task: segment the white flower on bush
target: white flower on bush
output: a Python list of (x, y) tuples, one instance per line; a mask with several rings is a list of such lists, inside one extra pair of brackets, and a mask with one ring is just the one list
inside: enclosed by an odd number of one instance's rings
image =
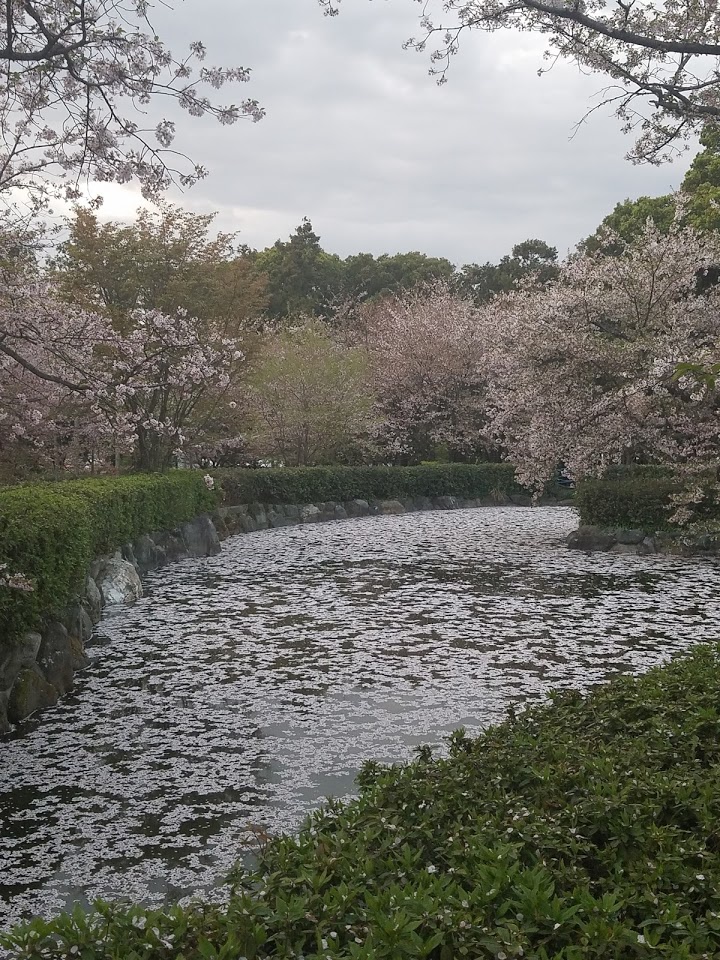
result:
[(23, 592), (32, 592), (34, 588), (33, 584), (25, 575), (20, 573), (10, 574), (6, 563), (0, 563), (0, 587), (5, 587), (9, 589), (17, 590)]
[(203, 480), (208, 490), (212, 491), (214, 488), (214, 479), (208, 474), (204, 474)]

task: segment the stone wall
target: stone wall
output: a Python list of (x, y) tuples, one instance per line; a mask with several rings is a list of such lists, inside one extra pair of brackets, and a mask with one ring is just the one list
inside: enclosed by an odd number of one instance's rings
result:
[(589, 525), (583, 525), (569, 535), (566, 542), (569, 548), (591, 552), (600, 551), (618, 554), (647, 555), (658, 553), (685, 556), (717, 556), (720, 552), (720, 537), (709, 535), (688, 538), (681, 533), (661, 532), (650, 533), (639, 529), (617, 528), (607, 528)]
[(0, 646), (0, 734), (10, 732), (11, 726), (39, 710), (52, 705), (72, 689), (74, 673), (86, 666), (85, 645), (105, 606), (134, 600), (142, 595), (141, 575), (175, 560), (213, 555), (220, 551), (220, 543), (214, 525), (208, 516), (201, 516), (172, 530), (146, 535), (118, 549), (114, 554), (97, 558), (89, 567), (82, 591), (66, 609), (46, 619), (37, 631), (25, 634), (18, 643), (8, 647)]
[[(362, 499), (346, 501), (331, 501), (299, 505), (295, 504), (268, 504), (256, 503), (220, 507), (212, 517), (221, 540), (235, 534), (302, 523), (308, 523), (377, 515), (393, 515), (426, 510), (445, 510), (486, 506), (509, 505), (530, 506), (532, 497), (522, 494), (508, 496), (504, 495), (485, 499), (466, 499), (452, 496), (422, 497), (398, 500), (367, 501)], [(544, 503), (558, 503), (555, 499), (548, 498)]]

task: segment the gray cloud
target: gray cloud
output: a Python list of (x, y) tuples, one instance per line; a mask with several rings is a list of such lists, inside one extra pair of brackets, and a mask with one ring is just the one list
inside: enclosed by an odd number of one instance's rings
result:
[[(633, 167), (623, 157), (630, 145), (607, 110), (600, 110), (575, 130), (603, 83), (565, 63), (538, 79), (542, 45), (535, 36), (502, 34), (468, 36), (442, 88), (428, 76), (429, 56), (402, 50), (402, 42), (417, 30), (418, 6), (410, 0), (345, 0), (341, 17), (324, 19), (315, 0), (188, 0), (170, 13), (159, 12), (158, 31), (178, 50), (197, 37), (207, 44), (209, 62), (252, 66), (252, 83), (219, 99), (253, 95), (268, 109), (267, 118), (257, 125), (242, 122), (230, 128), (178, 116), (178, 145), (210, 169), (210, 177), (187, 194), (172, 197), (196, 211), (218, 210), (220, 227), (239, 230), (242, 241), (260, 248), (290, 234), (304, 214), (310, 217), (326, 249), (342, 254), (418, 249), (459, 263), (497, 259), (526, 236), (542, 237), (566, 253), (624, 197), (662, 193), (679, 184), (689, 159), (661, 168)], [(130, 190), (114, 190), (106, 212), (115, 217), (133, 212), (138, 197)]]

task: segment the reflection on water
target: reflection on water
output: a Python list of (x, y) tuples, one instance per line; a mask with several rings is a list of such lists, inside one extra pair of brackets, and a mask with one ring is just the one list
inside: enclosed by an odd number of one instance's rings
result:
[(437, 743), (459, 725), (475, 731), (500, 718), (509, 704), (540, 696), (553, 686), (587, 686), (618, 672), (642, 670), (698, 640), (716, 639), (720, 592), (720, 568), (712, 561), (567, 552), (563, 538), (577, 522), (568, 508), (487, 508), (285, 528), (233, 538), (218, 557), (173, 565), (146, 580), (147, 596), (134, 606), (114, 609), (103, 619), (91, 649), (92, 667), (80, 676), (75, 693), (37, 721), (27, 721), (0, 749), (0, 926), (34, 913), (49, 914), (78, 900), (126, 896), (154, 903), (218, 885), (227, 867), (248, 848), (248, 831), (292, 829), (325, 795), (349, 796), (361, 760), (403, 761), (419, 743)]

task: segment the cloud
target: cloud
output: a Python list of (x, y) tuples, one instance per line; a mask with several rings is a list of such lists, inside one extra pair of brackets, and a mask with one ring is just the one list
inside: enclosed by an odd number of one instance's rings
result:
[[(210, 169), (210, 176), (187, 194), (174, 193), (172, 198), (197, 211), (217, 210), (219, 227), (239, 230), (242, 241), (260, 248), (290, 234), (303, 216), (310, 217), (326, 248), (343, 256), (360, 251), (379, 253), (416, 249), (460, 263), (498, 259), (516, 243), (530, 236), (548, 240), (564, 253), (592, 231), (617, 202), (629, 196), (662, 194), (678, 184), (690, 159), (658, 169), (632, 166), (623, 157), (631, 143), (621, 134), (619, 123), (603, 108), (577, 127), (602, 85), (602, 78), (584, 76), (573, 65), (561, 64), (539, 79), (543, 43), (531, 34), (467, 35), (442, 88), (428, 76), (429, 55), (402, 50), (402, 42), (418, 29), (418, 6), (410, 0), (345, 0), (340, 17), (325, 18), (313, 0), (188, 0), (157, 19), (157, 30), (178, 51), (198, 37), (206, 43), (209, 62), (252, 66), (252, 82), (232, 93), (238, 98), (253, 95), (267, 108), (267, 118), (257, 125), (243, 122), (229, 128), (179, 115), (177, 144)], [(131, 215), (138, 202), (137, 193), (121, 187), (112, 193), (112, 216)]]

